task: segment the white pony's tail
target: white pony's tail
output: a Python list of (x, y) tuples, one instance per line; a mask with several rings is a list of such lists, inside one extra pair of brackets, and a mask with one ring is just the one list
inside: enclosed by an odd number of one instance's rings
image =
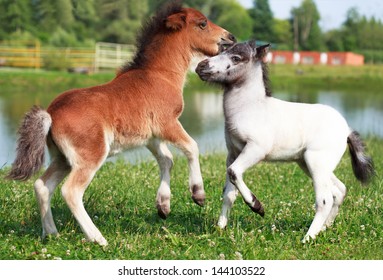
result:
[(372, 158), (365, 154), (365, 145), (362, 140), (358, 132), (352, 131), (348, 137), (347, 140), (351, 157), (352, 166), (355, 177), (363, 184), (367, 184), (375, 173)]

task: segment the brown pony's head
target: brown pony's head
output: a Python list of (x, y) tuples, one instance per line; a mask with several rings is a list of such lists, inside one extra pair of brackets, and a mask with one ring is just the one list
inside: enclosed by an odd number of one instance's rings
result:
[(129, 62), (118, 71), (117, 75), (119, 75), (133, 69), (144, 68), (148, 66), (158, 56), (158, 52), (164, 50), (161, 48), (172, 48), (171, 51), (177, 51), (184, 54), (189, 53), (198, 53), (210, 56), (216, 55), (225, 49), (225, 46), (233, 45), (236, 40), (234, 36), (224, 29), (210, 22), (203, 14), (196, 10), (191, 8), (183, 8), (180, 2), (175, 1), (169, 3), (157, 11), (155, 15), (145, 22), (137, 37), (137, 51), (132, 61)]
[(208, 20), (202, 13), (197, 10), (190, 8), (183, 8), (181, 11), (170, 15), (166, 19), (166, 27), (175, 31), (176, 32), (184, 32), (188, 40), (193, 51), (209, 56), (213, 56), (216, 55), (224, 50), (226, 46), (233, 45), (236, 41), (234, 36), (226, 30)]

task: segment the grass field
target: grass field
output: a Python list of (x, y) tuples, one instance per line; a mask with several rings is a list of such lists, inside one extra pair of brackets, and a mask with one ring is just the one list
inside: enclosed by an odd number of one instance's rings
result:
[[(383, 152), (383, 139), (368, 138), (367, 142), (370, 154), (374, 157), (377, 175), (368, 187), (362, 187), (353, 177), (349, 156), (345, 156), (336, 171), (337, 176), (348, 186), (348, 193), (335, 224), (320, 235), (316, 240), (304, 245), (300, 242), (312, 221), (314, 214), (314, 192), (311, 182), (295, 164), (262, 164), (246, 172), (245, 180), (264, 205), (266, 214), (263, 219), (250, 211), (240, 197), (235, 204), (226, 230), (220, 230), (216, 226), (221, 206), (221, 197), (225, 176), (225, 154), (214, 154), (201, 156), (201, 164), (207, 196), (206, 205), (202, 209), (192, 202), (188, 189), (188, 172), (186, 160), (182, 157), (176, 157), (172, 175), (172, 211), (167, 220), (161, 220), (156, 214), (155, 199), (159, 180), (158, 167), (154, 160), (132, 165), (120, 161), (105, 164), (98, 173), (85, 194), (84, 200), (86, 209), (110, 244), (104, 248), (85, 241), (84, 235), (57, 190), (52, 202), (53, 213), (60, 236), (42, 241), (40, 217), (33, 189), (34, 178), (24, 183), (3, 180), (8, 168), (0, 169), (0, 259), (248, 259), (383, 259), (383, 163), (381, 159)], [(333, 89), (346, 88), (360, 92), (366, 86), (381, 95), (383, 75), (383, 66), (347, 67), (271, 66), (271, 77), (274, 89), (288, 88), (293, 90), (329, 87)], [(11, 110), (16, 120), (29, 109), (31, 103), (22, 92), (14, 91), (15, 85), (26, 84), (34, 102), (45, 106), (60, 92), (70, 88), (94, 85), (108, 81), (114, 77), (112, 73), (85, 76), (56, 72), (2, 72), (0, 74), (0, 93), (7, 102), (6, 110)], [(195, 75), (191, 75), (184, 94), (191, 94), (196, 90), (207, 88)]]
[(374, 157), (377, 175), (368, 187), (361, 186), (353, 176), (348, 152), (335, 172), (348, 188), (348, 194), (333, 227), (320, 234), (316, 240), (304, 245), (300, 242), (314, 217), (314, 194), (311, 182), (295, 164), (262, 164), (246, 172), (245, 180), (265, 206), (266, 215), (263, 219), (250, 211), (240, 198), (235, 202), (227, 230), (219, 230), (216, 225), (221, 205), (221, 196), (225, 175), (225, 155), (216, 154), (201, 156), (201, 163), (207, 197), (206, 205), (202, 209), (192, 202), (187, 186), (188, 176), (186, 159), (176, 156), (172, 176), (172, 211), (167, 220), (161, 220), (157, 215), (154, 201), (159, 181), (158, 168), (154, 161), (146, 161), (133, 166), (120, 161), (105, 164), (97, 174), (85, 195), (84, 200), (86, 209), (110, 244), (104, 248), (86, 241), (80, 229), (57, 190), (52, 202), (53, 212), (60, 235), (44, 241), (40, 240), (41, 224), (33, 189), (33, 180), (23, 183), (3, 180), (6, 170), (0, 170), (0, 259), (273, 259), (383, 259), (383, 187), (382, 168), (383, 141), (370, 138), (367, 142), (369, 153)]

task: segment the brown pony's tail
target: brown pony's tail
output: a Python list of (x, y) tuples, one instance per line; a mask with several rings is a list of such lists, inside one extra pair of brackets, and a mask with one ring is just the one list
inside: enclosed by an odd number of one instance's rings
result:
[(369, 182), (372, 177), (375, 173), (372, 158), (365, 154), (365, 146), (359, 134), (354, 130), (348, 137), (347, 141), (351, 157), (352, 166), (355, 177), (362, 183), (365, 184)]
[(27, 180), (41, 168), (44, 162), (44, 157), (46, 138), (51, 126), (52, 120), (50, 115), (43, 109), (37, 106), (33, 106), (31, 110), (26, 115), (18, 131), (19, 137), (16, 151), (17, 153), (16, 158), (9, 173), (6, 177), (7, 179), (22, 180)]

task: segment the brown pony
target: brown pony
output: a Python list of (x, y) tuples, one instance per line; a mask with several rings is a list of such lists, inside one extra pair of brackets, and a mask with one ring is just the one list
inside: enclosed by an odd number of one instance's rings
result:
[(88, 239), (102, 245), (108, 244), (85, 210), (82, 199), (85, 191), (95, 174), (107, 157), (128, 148), (144, 144), (152, 152), (160, 167), (161, 181), (156, 200), (158, 212), (161, 218), (166, 218), (170, 211), (170, 171), (173, 164), (172, 155), (164, 142), (169, 142), (179, 148), (187, 156), (189, 167), (189, 187), (194, 201), (199, 205), (203, 205), (205, 196), (199, 162), (199, 153), (197, 144), (184, 130), (178, 119), (183, 110), (183, 98), (182, 93), (186, 75), (192, 56), (199, 53), (209, 56), (217, 55), (226, 45), (234, 44), (235, 38), (229, 32), (211, 22), (197, 10), (190, 8), (183, 8), (179, 3), (173, 3), (160, 11), (146, 23), (138, 37), (137, 52), (133, 60), (121, 69), (115, 78), (108, 83), (93, 87), (66, 91), (57, 97), (50, 105), (46, 111), (36, 106), (27, 114), (20, 128), (16, 159), (7, 178), (25, 181), (41, 168), (44, 160), (44, 146), (48, 146), (52, 161), (45, 173), (36, 181), (34, 186), (41, 213), (43, 236), (57, 233), (51, 210), (50, 201), (56, 186), (69, 174), (62, 188), (62, 194), (68, 206)]

